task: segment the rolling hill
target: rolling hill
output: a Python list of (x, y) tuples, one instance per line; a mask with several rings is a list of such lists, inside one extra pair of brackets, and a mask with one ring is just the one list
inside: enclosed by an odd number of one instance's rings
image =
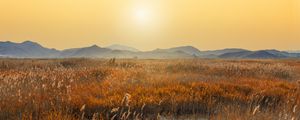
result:
[(133, 52), (137, 52), (141, 51), (137, 49), (132, 47), (122, 45), (118, 44), (114, 44), (106, 47), (104, 47), (112, 50), (116, 50), (129, 51)]
[(58, 55), (60, 51), (53, 49), (46, 48), (37, 43), (29, 41), (27, 41), (20, 43), (15, 43), (8, 41), (4, 42), (0, 42), (0, 54), (1, 56), (12, 57), (22, 57), (39, 58), (43, 58), (54, 57)]
[(0, 57), (21, 58), (82, 58), (80, 57), (89, 58), (129, 58), (152, 59), (158, 59), (193, 58), (215, 58), (238, 59), (272, 59), (295, 58), (300, 58), (300, 53), (291, 53), (283, 51), (273, 50), (264, 50), (252, 51), (243, 49), (235, 48), (226, 49), (218, 50), (202, 51), (192, 46), (182, 46), (165, 49), (157, 49), (150, 51), (141, 51), (132, 47), (115, 44), (110, 46), (105, 47), (101, 47), (94, 45), (86, 47), (78, 48), (66, 49), (61, 51), (54, 49), (50, 49), (43, 46), (35, 42), (30, 41), (26, 41), (21, 43), (16, 43), (8, 41), (0, 42)]
[(270, 59), (287, 58), (295, 57), (297, 56), (293, 56), (293, 55), (286, 52), (274, 50), (260, 50), (258, 51), (243, 51), (239, 52), (225, 53), (221, 55), (219, 55), (219, 58), (234, 58), (251, 59)]

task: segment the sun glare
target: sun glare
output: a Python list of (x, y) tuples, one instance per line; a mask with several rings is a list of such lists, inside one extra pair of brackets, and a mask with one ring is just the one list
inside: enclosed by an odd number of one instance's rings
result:
[(149, 22), (150, 22), (151, 17), (150, 10), (145, 8), (136, 8), (134, 11), (134, 17), (135, 21), (141, 24), (145, 24)]

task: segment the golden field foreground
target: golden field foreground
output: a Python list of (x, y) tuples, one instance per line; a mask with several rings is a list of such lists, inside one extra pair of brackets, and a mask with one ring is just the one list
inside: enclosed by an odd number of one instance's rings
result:
[(246, 119), (257, 120), (286, 120), (295, 120), (300, 119), (300, 60), (213, 60), (199, 59), (177, 60), (131, 60), (113, 59), (109, 60), (99, 59), (67, 59), (45, 60), (17, 59), (0, 59), (0, 120), (10, 119), (14, 120), (21, 119), (70, 120), (91, 119), (95, 120), (102, 119), (108, 120), (119, 119), (213, 119), (242, 120)]

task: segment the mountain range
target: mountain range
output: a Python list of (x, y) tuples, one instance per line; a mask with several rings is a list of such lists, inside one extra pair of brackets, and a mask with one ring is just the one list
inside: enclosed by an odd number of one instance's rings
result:
[(300, 58), (300, 53), (298, 52), (283, 51), (273, 50), (264, 50), (252, 51), (244, 49), (239, 49), (235, 48), (218, 50), (205, 51), (201, 51), (193, 46), (182, 46), (165, 49), (157, 49), (149, 51), (141, 51), (135, 48), (117, 44), (105, 47), (101, 47), (96, 45), (94, 45), (87, 47), (67, 49), (63, 50), (59, 50), (47, 48), (35, 42), (29, 41), (25, 41), (21, 43), (16, 43), (8, 41), (0, 42), (0, 57), (17, 58), (83, 58), (81, 57), (88, 58), (130, 58), (153, 59), (161, 59), (184, 58), (212, 58), (235, 59), (272, 59), (295, 58)]

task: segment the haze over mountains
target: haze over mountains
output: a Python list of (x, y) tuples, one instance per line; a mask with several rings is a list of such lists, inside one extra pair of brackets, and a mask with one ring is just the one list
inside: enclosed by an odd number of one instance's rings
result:
[(130, 58), (153, 59), (159, 59), (182, 58), (210, 58), (243, 59), (266, 59), (289, 58), (300, 58), (300, 52), (290, 52), (274, 50), (263, 50), (253, 51), (242, 49), (227, 49), (207, 51), (202, 51), (192, 46), (181, 46), (172, 48), (164, 49), (157, 49), (150, 51), (141, 51), (135, 48), (122, 45), (115, 44), (110, 46), (105, 47), (101, 47), (94, 45), (87, 47), (67, 49), (59, 51), (60, 50), (46, 48), (35, 42), (30, 41), (26, 41), (21, 43), (16, 43), (8, 41), (4, 42), (0, 42), (0, 57), (19, 58), (78, 58), (82, 57), (91, 58)]

